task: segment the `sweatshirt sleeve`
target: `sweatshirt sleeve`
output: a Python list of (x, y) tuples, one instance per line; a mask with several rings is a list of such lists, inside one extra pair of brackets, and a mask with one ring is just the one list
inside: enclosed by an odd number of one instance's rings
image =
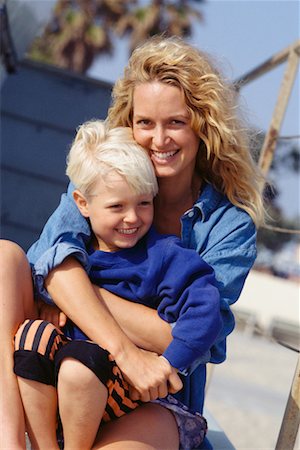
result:
[(182, 247), (180, 240), (168, 241), (168, 243), (162, 266), (163, 271), (158, 289), (161, 300), (158, 309), (158, 315), (169, 323), (176, 323), (172, 330), (173, 340), (163, 354), (173, 367), (183, 371), (188, 367), (192, 366), (194, 362), (206, 354), (215, 340), (222, 327), (222, 321), (220, 311), (220, 299), (219, 292), (215, 284), (215, 279), (213, 269), (201, 259), (196, 251)]

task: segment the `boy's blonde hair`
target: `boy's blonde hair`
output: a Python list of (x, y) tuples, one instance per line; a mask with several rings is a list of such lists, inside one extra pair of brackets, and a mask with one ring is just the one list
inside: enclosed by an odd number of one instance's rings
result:
[(177, 37), (166, 38), (157, 36), (149, 39), (132, 53), (124, 72), (124, 76), (116, 82), (112, 93), (113, 103), (109, 110), (108, 119), (111, 127), (120, 126), (133, 127), (133, 96), (135, 87), (141, 83), (158, 82), (178, 87), (184, 93), (187, 109), (190, 115), (191, 127), (200, 138), (201, 142), (198, 153), (196, 169), (202, 179), (212, 184), (216, 189), (225, 194), (232, 203), (248, 212), (256, 224), (263, 223), (264, 211), (261, 193), (261, 186), (263, 179), (251, 156), (249, 149), (249, 135), (240, 118), (240, 112), (237, 108), (236, 93), (233, 86), (225, 81), (206, 53), (198, 50), (181, 39)]
[(93, 195), (96, 183), (101, 179), (105, 182), (108, 174), (113, 171), (124, 177), (129, 186), (138, 194), (151, 194), (155, 196), (158, 190), (157, 181), (152, 163), (145, 149), (136, 143), (133, 137), (131, 128), (125, 127), (120, 127), (109, 129), (106, 122), (98, 120), (93, 120), (83, 124), (77, 129), (77, 133), (67, 158), (67, 165), (66, 174), (78, 190), (85, 196)]

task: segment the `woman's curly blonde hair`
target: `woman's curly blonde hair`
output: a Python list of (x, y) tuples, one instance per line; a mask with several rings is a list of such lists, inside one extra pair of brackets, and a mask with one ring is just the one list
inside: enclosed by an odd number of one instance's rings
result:
[(112, 95), (113, 102), (109, 110), (108, 119), (110, 126), (127, 126), (132, 127), (133, 109), (133, 95), (135, 86), (140, 83), (159, 82), (175, 86), (183, 91), (191, 120), (191, 126), (200, 139), (196, 168), (201, 178), (210, 183), (218, 190), (226, 195), (231, 202), (249, 213), (256, 225), (263, 223), (264, 219), (264, 210), (261, 192), (263, 178), (251, 155), (249, 148), (249, 132), (240, 119), (236, 98), (237, 95), (233, 85), (226, 82), (205, 53), (200, 51), (177, 37), (166, 38), (157, 36), (148, 40), (133, 52), (125, 69), (124, 76), (117, 81), (114, 87)]

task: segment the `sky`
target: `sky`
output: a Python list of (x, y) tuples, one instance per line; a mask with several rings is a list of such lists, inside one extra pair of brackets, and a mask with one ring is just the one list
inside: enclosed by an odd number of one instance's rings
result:
[[(197, 47), (211, 54), (217, 60), (225, 74), (231, 79), (235, 79), (259, 65), (273, 55), (284, 49), (300, 38), (299, 26), (300, 22), (299, 9), (300, 5), (298, 1), (283, 0), (279, 1), (266, 0), (250, 1), (238, 0), (234, 1), (220, 0), (207, 0), (205, 4), (192, 3), (204, 13), (204, 23), (197, 23), (194, 27), (194, 32), (190, 42)], [(241, 92), (250, 114), (250, 119), (260, 128), (264, 129), (268, 127), (277, 98), (279, 88), (285, 68), (285, 64), (244, 87)], [(122, 40), (118, 45), (113, 60), (109, 57), (101, 57), (92, 67), (89, 72), (91, 76), (110, 81), (115, 81), (121, 75), (128, 56), (126, 40)], [(293, 91), (282, 130), (286, 134), (299, 134), (299, 72)]]

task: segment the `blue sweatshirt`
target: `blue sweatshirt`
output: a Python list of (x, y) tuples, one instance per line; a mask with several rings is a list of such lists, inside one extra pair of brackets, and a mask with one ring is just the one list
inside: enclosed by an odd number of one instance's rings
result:
[(183, 370), (208, 351), (215, 340), (222, 327), (219, 292), (215, 285), (215, 281), (213, 269), (199, 257), (195, 251), (183, 247), (180, 239), (172, 235), (160, 235), (152, 227), (147, 234), (133, 248), (120, 250), (114, 253), (90, 250), (89, 255), (91, 267), (89, 276), (92, 282), (121, 297), (150, 307), (157, 310), (160, 317), (169, 323), (176, 323), (172, 330), (173, 340), (163, 354), (173, 367)]

